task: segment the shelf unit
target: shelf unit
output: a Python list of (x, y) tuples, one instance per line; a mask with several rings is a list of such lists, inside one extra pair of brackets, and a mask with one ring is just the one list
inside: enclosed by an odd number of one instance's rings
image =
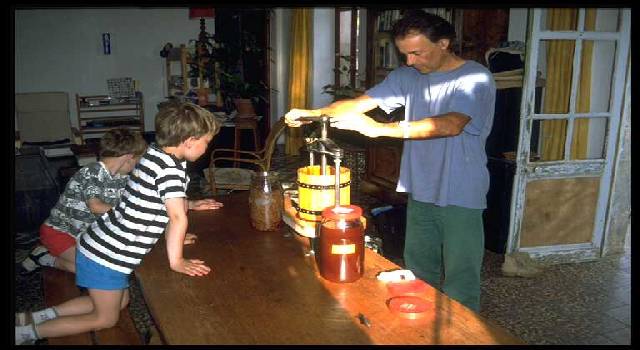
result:
[(166, 58), (165, 57), (166, 70), (167, 96), (181, 97), (187, 94), (189, 88), (185, 89), (185, 81), (188, 88), (189, 80), (187, 62), (187, 50), (184, 44), (179, 47), (170, 49)]
[(106, 95), (81, 96), (76, 93), (76, 101), (78, 125), (79, 133), (83, 143), (86, 143), (87, 139), (101, 138), (104, 133), (113, 128), (120, 127), (125, 127), (142, 132), (144, 132), (144, 111), (142, 94), (138, 92), (135, 97), (127, 98), (112, 98)]
[[(395, 192), (397, 180), (399, 176), (400, 162), (403, 145), (402, 140), (384, 138), (372, 143), (365, 143), (367, 156), (365, 174), (361, 184), (361, 191), (382, 201), (393, 205), (406, 203), (406, 194)], [(367, 41), (366, 86), (369, 88), (383, 81), (390, 72), (402, 64), (402, 58), (398, 55), (391, 33), (392, 23), (403, 15), (399, 9), (377, 8), (372, 8), (367, 11), (367, 27)], [(380, 109), (374, 109), (366, 114), (379, 122), (389, 122), (389, 117)], [(402, 120), (404, 107), (391, 113), (392, 120)]]
[(390, 72), (401, 64), (401, 57), (398, 56), (391, 33), (391, 24), (401, 16), (401, 11), (397, 9), (370, 9), (367, 13), (367, 23), (371, 23), (367, 30), (367, 67), (368, 67), (366, 76), (367, 86), (370, 87), (382, 81)]
[[(214, 71), (218, 71), (217, 62), (214, 67), (210, 67), (211, 63), (209, 57), (193, 57), (196, 55), (183, 44), (179, 47), (170, 49), (165, 60), (166, 67), (167, 97), (173, 97), (184, 98), (192, 89), (198, 97), (208, 96), (214, 89), (219, 92), (219, 88), (215, 89), (211, 84), (213, 83), (215, 87), (219, 87), (219, 76), (213, 76), (213, 82), (207, 75)], [(197, 65), (196, 76), (192, 76), (192, 70), (191, 65)]]

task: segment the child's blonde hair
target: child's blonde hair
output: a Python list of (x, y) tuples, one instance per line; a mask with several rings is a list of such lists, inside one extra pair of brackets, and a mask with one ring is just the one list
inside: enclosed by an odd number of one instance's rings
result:
[(176, 146), (191, 137), (199, 138), (208, 134), (216, 135), (220, 128), (220, 122), (214, 117), (212, 113), (203, 108), (191, 103), (185, 102), (171, 102), (160, 109), (155, 119), (156, 141), (159, 147)]
[(140, 132), (134, 131), (124, 128), (115, 128), (106, 132), (100, 140), (100, 151), (99, 153), (100, 157), (117, 157), (128, 154), (132, 154), (137, 157), (142, 156), (147, 148), (147, 144)]

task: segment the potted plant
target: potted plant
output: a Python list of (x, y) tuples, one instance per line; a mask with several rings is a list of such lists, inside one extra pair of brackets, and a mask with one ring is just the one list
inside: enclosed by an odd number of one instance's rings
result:
[(246, 81), (238, 73), (232, 74), (223, 71), (220, 76), (221, 84), (221, 90), (224, 91), (225, 95), (234, 102), (239, 116), (256, 116), (254, 105), (260, 101), (268, 102), (269, 92), (274, 90), (268, 88), (264, 82), (260, 81), (256, 83)]
[(329, 84), (322, 87), (323, 93), (331, 95), (334, 97), (334, 102), (343, 99), (349, 99), (357, 97), (363, 94), (365, 90), (362, 88), (354, 88), (349, 85), (341, 86), (337, 86), (334, 84)]
[(256, 39), (254, 34), (242, 29), (236, 36), (222, 38), (217, 33), (214, 37), (215, 45), (212, 45), (212, 58), (216, 65), (216, 70), (219, 90), (224, 97), (225, 104), (227, 110), (233, 109), (234, 104), (239, 117), (246, 116), (255, 116), (257, 106), (260, 101), (268, 104), (269, 98), (269, 93), (276, 90), (268, 88), (266, 84), (262, 81), (257, 81), (246, 76), (246, 72), (242, 65), (245, 64), (245, 56), (256, 57), (261, 56), (265, 49)]
[[(349, 85), (339, 85), (335, 84), (328, 84), (322, 87), (323, 93), (328, 94), (333, 96), (335, 101), (343, 99), (348, 99), (357, 97), (361, 95), (365, 92), (365, 88), (356, 88)], [(350, 66), (351, 58), (348, 56), (340, 56), (341, 60), (341, 64), (340, 68), (334, 68), (334, 71), (339, 72), (342, 76), (342, 74), (347, 75), (351, 72)], [(359, 74), (356, 70), (356, 76), (359, 76)]]

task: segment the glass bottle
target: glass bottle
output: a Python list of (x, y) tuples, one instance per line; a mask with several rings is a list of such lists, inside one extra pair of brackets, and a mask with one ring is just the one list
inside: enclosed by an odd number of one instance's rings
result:
[(256, 173), (252, 180), (249, 195), (250, 221), (253, 228), (260, 231), (276, 231), (280, 226), (282, 221), (283, 205), (283, 190), (277, 174), (278, 173), (261, 171)]
[(342, 283), (353, 282), (359, 279), (364, 274), (364, 230), (361, 223), (362, 209), (354, 205), (330, 207), (323, 210), (317, 256), (320, 275), (329, 281)]

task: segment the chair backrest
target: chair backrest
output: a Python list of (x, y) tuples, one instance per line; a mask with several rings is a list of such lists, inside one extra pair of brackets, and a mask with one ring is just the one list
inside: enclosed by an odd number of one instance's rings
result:
[(71, 125), (69, 114), (69, 100), (67, 92), (39, 92), (37, 93), (17, 93), (15, 97), (16, 115), (17, 126), (20, 133), (20, 137), (23, 142), (51, 142), (66, 139), (73, 140)]
[(271, 158), (276, 145), (276, 143), (281, 133), (285, 130), (286, 126), (284, 115), (273, 125), (270, 132), (265, 141), (265, 145), (264, 164), (266, 171), (270, 170)]
[[(219, 157), (215, 157), (212, 153), (209, 167), (205, 175), (211, 187), (212, 193), (216, 193), (217, 189), (224, 189), (245, 190), (249, 190), (250, 181), (245, 181), (247, 180), (245, 175), (248, 170), (243, 168), (216, 168), (215, 165), (216, 160), (221, 160), (244, 163), (250, 163), (258, 167), (258, 170), (269, 171), (272, 157), (276, 144), (278, 138), (286, 127), (285, 119), (282, 117), (272, 126), (271, 130), (266, 139), (264, 147), (259, 152), (246, 152), (253, 153), (255, 157), (249, 157), (245, 158), (241, 157), (236, 158), (226, 155)], [(217, 152), (214, 149), (213, 153)]]

